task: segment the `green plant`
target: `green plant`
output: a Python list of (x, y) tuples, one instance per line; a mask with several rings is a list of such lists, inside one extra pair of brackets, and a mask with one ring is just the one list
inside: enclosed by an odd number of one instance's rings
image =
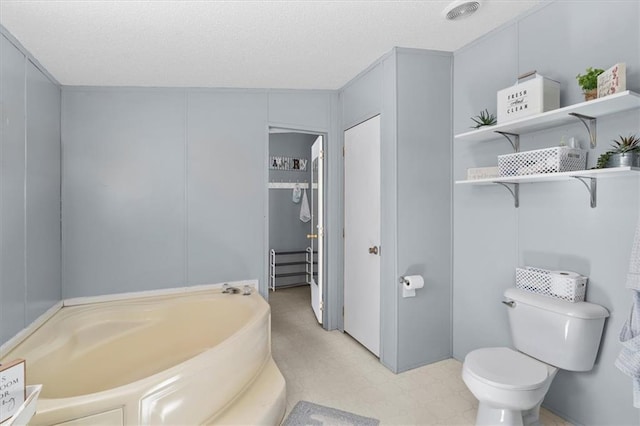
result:
[(619, 136), (617, 140), (614, 139), (611, 145), (613, 149), (610, 150), (600, 155), (598, 158), (596, 166), (597, 169), (605, 168), (610, 157), (615, 154), (622, 154), (629, 153), (640, 152), (640, 137), (637, 135), (631, 134), (628, 136)]
[(614, 149), (609, 152), (615, 153), (619, 153), (636, 152), (640, 151), (640, 137), (631, 133), (629, 136), (619, 136), (617, 140), (613, 140), (612, 148)]
[(612, 154), (612, 152), (611, 151), (607, 151), (599, 156), (597, 162), (596, 167), (594, 168), (598, 169), (605, 168), (609, 159)]
[(586, 92), (597, 88), (597, 77), (605, 71), (597, 68), (588, 67), (586, 70), (586, 74), (583, 75), (579, 74), (576, 76), (579, 86)]
[(496, 117), (492, 114), (489, 113), (487, 109), (483, 110), (477, 116), (470, 118), (477, 124), (471, 127), (477, 129), (485, 126), (496, 125), (497, 121)]

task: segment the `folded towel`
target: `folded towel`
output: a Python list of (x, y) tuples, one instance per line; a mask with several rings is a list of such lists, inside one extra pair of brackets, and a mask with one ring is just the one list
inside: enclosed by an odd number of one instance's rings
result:
[(631, 254), (629, 269), (627, 277), (626, 287), (629, 288), (640, 291), (640, 222), (639, 220), (636, 230), (633, 244)]
[(307, 194), (306, 189), (304, 189), (303, 192), (301, 204), (300, 215), (300, 220), (305, 223), (310, 221), (311, 220), (311, 216)]
[(630, 314), (621, 331), (619, 339), (623, 347), (618, 357), (615, 362), (615, 366), (628, 376), (632, 377), (633, 383), (633, 389), (634, 407), (640, 408), (640, 292), (633, 290), (633, 304)]

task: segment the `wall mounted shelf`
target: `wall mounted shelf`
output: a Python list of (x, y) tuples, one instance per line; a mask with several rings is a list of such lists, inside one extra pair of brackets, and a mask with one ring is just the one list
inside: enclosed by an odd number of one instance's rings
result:
[[(503, 134), (512, 135), (519, 135), (523, 133), (547, 129), (575, 122), (580, 119), (590, 132), (591, 146), (595, 147), (595, 119), (604, 116), (640, 107), (640, 94), (630, 91), (626, 91), (605, 97), (568, 106), (543, 113), (497, 125), (484, 127), (480, 129), (455, 135), (453, 140), (463, 142), (481, 142), (499, 139)], [(518, 150), (513, 142), (514, 150)]]
[(596, 207), (596, 188), (597, 178), (621, 177), (624, 176), (636, 175), (640, 172), (640, 168), (627, 167), (596, 169), (565, 172), (501, 177), (485, 179), (469, 180), (460, 180), (455, 182), (456, 184), (469, 185), (487, 185), (498, 184), (507, 188), (511, 193), (514, 199), (515, 208), (519, 206), (519, 184), (524, 183), (531, 183), (557, 181), (578, 180), (584, 184), (589, 192), (591, 205), (592, 208)]

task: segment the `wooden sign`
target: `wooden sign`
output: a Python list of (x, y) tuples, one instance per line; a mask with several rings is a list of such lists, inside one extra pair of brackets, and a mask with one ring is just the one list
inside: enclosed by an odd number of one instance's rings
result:
[(10, 418), (18, 411), (25, 401), (26, 395), (26, 387), (25, 383), (26, 375), (26, 364), (25, 360), (19, 359), (6, 364), (0, 364), (0, 423), (4, 422)]
[(600, 74), (597, 78), (597, 88), (598, 98), (599, 98), (621, 92), (626, 90), (626, 63), (619, 63)]

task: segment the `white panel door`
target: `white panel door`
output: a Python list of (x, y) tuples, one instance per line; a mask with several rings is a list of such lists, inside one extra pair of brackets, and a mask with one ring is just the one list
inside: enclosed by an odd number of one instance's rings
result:
[(344, 135), (345, 152), (344, 165), (344, 193), (345, 215), (344, 257), (344, 330), (379, 357), (380, 337), (380, 159), (380, 116), (376, 116), (346, 131)]
[[(310, 257), (310, 269), (311, 305), (318, 322), (322, 325), (323, 297), (323, 239), (324, 235), (323, 202), (323, 163), (324, 159), (323, 142), (323, 136), (318, 136), (312, 147), (312, 158), (311, 162), (312, 172), (312, 184), (310, 188), (311, 196), (311, 223), (310, 233), (308, 236), (310, 243), (310, 253), (306, 256)], [(315, 266), (313, 261), (315, 251), (317, 251), (315, 257), (317, 264)]]

